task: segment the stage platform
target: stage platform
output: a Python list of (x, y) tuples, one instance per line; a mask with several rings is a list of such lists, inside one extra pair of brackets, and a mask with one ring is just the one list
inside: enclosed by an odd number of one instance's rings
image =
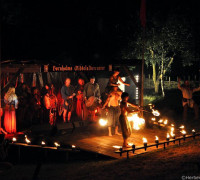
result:
[[(128, 156), (124, 152), (121, 157), (120, 154), (115, 152), (117, 149), (112, 146), (122, 146), (123, 140), (122, 136), (118, 135), (108, 136), (108, 132), (107, 127), (102, 127), (96, 122), (91, 123), (89, 122), (77, 122), (72, 123), (57, 123), (57, 131), (52, 137), (52, 127), (48, 124), (39, 125), (31, 127), (32, 134), (43, 135), (49, 138), (53, 141), (57, 141), (64, 145), (68, 145), (70, 147), (74, 145), (83, 152), (91, 153), (98, 157), (98, 156), (115, 159), (125, 158)], [(166, 137), (168, 132), (170, 132), (170, 127), (162, 127), (154, 126), (150, 128), (145, 128), (138, 130), (133, 130), (131, 137), (129, 139), (129, 143), (135, 144), (136, 148), (144, 146), (143, 141), (143, 136), (148, 140), (148, 145), (155, 144), (155, 136), (159, 136), (159, 142), (166, 141)], [(146, 152), (144, 149), (135, 151), (135, 153), (130, 152), (129, 157), (152, 151), (157, 149), (156, 147), (149, 147)], [(175, 129), (176, 138), (177, 137), (181, 136), (180, 129)], [(161, 149), (164, 147), (161, 144), (158, 149)], [(174, 145), (171, 142), (170, 145)], [(114, 133), (114, 128), (113, 131)]]
[[(63, 142), (61, 143), (74, 145), (82, 150), (94, 153), (112, 158), (118, 159), (121, 158), (126, 158), (126, 153), (124, 153), (120, 158), (120, 155), (115, 153), (116, 149), (112, 146), (122, 146), (123, 140), (122, 136), (120, 135), (114, 135), (110, 137), (108, 136), (108, 132), (106, 127), (100, 127), (98, 123), (94, 123), (83, 127), (77, 128), (72, 132), (74, 133), (67, 133), (63, 135), (59, 135), (58, 139)], [(148, 144), (152, 144), (155, 143), (155, 136), (158, 136), (160, 141), (164, 141), (166, 140), (166, 136), (168, 131), (167, 128), (162, 128), (154, 127), (150, 129), (148, 128), (147, 128), (139, 130), (133, 130), (133, 132), (130, 138), (129, 137), (129, 142), (135, 144), (136, 148), (137, 147), (143, 146), (143, 142), (142, 138), (144, 137), (148, 139)], [(130, 156), (136, 155), (138, 154), (145, 153), (145, 151), (143, 150), (139, 150), (134, 153), (136, 154), (130, 153)], [(154, 147), (150, 148), (148, 148), (147, 152), (157, 149)], [(180, 133), (175, 131), (176, 135), (180, 135)], [(158, 147), (163, 149), (163, 146)]]

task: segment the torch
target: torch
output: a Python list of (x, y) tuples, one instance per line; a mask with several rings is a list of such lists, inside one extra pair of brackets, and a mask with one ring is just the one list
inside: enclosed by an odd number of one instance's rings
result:
[(169, 145), (169, 141), (170, 137), (169, 133), (167, 133), (166, 142), (167, 140), (167, 145)]
[(158, 148), (159, 140), (158, 136), (155, 136), (156, 140), (155, 138), (156, 147)]
[(183, 130), (181, 132), (183, 135), (184, 142), (185, 140), (186, 132), (187, 131)]
[(143, 141), (145, 152), (147, 148), (147, 139), (143, 137)]
[(57, 147), (57, 150), (60, 146), (60, 144), (58, 142), (54, 142), (55, 147)]
[(45, 141), (41, 141), (41, 146), (45, 146), (46, 145)]
[(192, 130), (193, 137), (195, 140), (195, 136), (196, 134), (195, 129)]
[(13, 143), (17, 141), (16, 137), (13, 137), (12, 140)]
[(26, 134), (25, 136), (25, 140), (27, 144), (30, 144), (31, 142), (28, 138)]

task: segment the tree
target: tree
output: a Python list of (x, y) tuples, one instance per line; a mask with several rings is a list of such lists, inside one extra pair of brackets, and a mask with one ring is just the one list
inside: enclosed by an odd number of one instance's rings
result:
[[(167, 72), (169, 72), (170, 68), (172, 64), (175, 59), (182, 59), (185, 64), (190, 64), (193, 58), (194, 58), (193, 51), (192, 30), (190, 29), (189, 22), (184, 20), (182, 21), (176, 16), (172, 16), (164, 22), (159, 22), (159, 20), (155, 18), (152, 18), (147, 27), (145, 37), (145, 50), (144, 55), (145, 59), (145, 63), (147, 66), (152, 68), (153, 80), (154, 85), (155, 93), (158, 93), (159, 89), (159, 85), (161, 84), (162, 92), (163, 97), (164, 95), (164, 86), (163, 79)], [(134, 35), (135, 40), (130, 39), (129, 44), (129, 50), (123, 50), (122, 54), (123, 58), (136, 58), (141, 59), (142, 39), (141, 34), (138, 30)]]

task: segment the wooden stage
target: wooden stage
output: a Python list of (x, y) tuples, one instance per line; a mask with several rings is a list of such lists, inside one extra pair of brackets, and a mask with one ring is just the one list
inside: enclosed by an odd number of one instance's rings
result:
[[(97, 124), (91, 124), (87, 126), (80, 127), (75, 129), (73, 133), (63, 134), (58, 137), (59, 141), (65, 144), (67, 144), (74, 145), (82, 150), (99, 154), (113, 158), (117, 158), (117, 159), (126, 157), (126, 153), (124, 153), (121, 158), (120, 155), (115, 153), (116, 149), (112, 146), (122, 146), (123, 139), (122, 136), (117, 135), (113, 135), (112, 137), (107, 136), (107, 128), (105, 127), (100, 127), (100, 125), (96, 123)], [(154, 127), (156, 128), (148, 129), (134, 130), (130, 138), (129, 137), (129, 142), (135, 144), (136, 148), (137, 147), (143, 146), (143, 142), (142, 138), (144, 137), (148, 139), (148, 144), (152, 144), (155, 143), (155, 136), (158, 136), (160, 141), (165, 141), (166, 139), (167, 131), (168, 133), (167, 128), (162, 128)], [(143, 153), (145, 152), (143, 149), (141, 150), (136, 151), (134, 155)], [(157, 148), (153, 147), (152, 148), (148, 148), (147, 152)], [(181, 133), (175, 132), (178, 137)], [(130, 156), (133, 156), (133, 153), (130, 153)], [(163, 146), (158, 147), (163, 149)]]

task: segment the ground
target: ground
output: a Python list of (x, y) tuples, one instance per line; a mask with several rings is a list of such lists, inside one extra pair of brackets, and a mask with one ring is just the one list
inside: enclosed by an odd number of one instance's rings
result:
[[(42, 166), (39, 175), (39, 180), (70, 179), (135, 179), (179, 179), (183, 178), (187, 176), (200, 176), (200, 161), (199, 163), (200, 155), (199, 151), (200, 147), (199, 137), (195, 140), (189, 141), (182, 145), (173, 147), (171, 146), (165, 150), (154, 151), (133, 157), (128, 160), (127, 159), (99, 161), (85, 161), (64, 163), (44, 164)], [(20, 165), (14, 165), (13, 168), (1, 177), (1, 180), (27, 180), (32, 179), (33, 174), (37, 164), (22, 164)]]

